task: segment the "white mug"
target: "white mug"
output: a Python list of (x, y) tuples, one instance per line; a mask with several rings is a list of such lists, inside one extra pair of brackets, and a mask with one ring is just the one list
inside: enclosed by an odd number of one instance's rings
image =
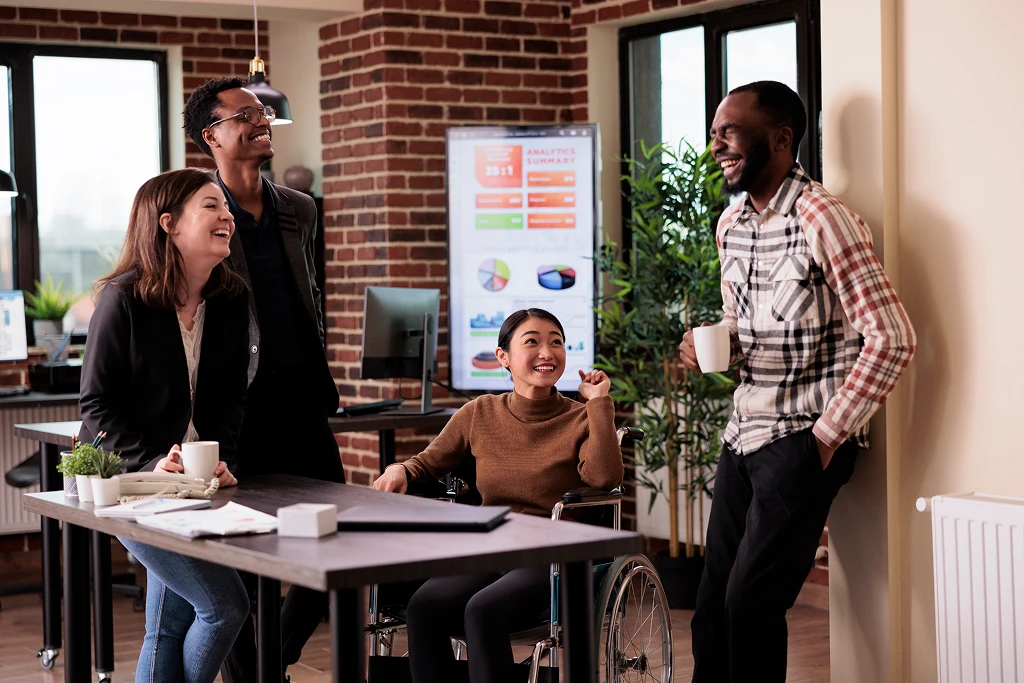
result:
[(219, 459), (219, 443), (215, 441), (195, 441), (181, 444), (180, 448), (181, 454), (181, 463), (184, 469), (184, 474), (189, 477), (200, 478), (207, 482), (213, 479)]
[(727, 371), (731, 353), (730, 332), (729, 327), (724, 325), (713, 325), (693, 329), (693, 340), (699, 367), (703, 373)]

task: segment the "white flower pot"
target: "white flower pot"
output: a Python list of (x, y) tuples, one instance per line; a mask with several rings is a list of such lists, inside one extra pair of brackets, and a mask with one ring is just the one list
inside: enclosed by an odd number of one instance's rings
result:
[(92, 480), (94, 502), (96, 506), (107, 506), (117, 504), (120, 496), (120, 482), (119, 477), (115, 476), (106, 479), (96, 478)]
[[(63, 489), (65, 497), (78, 497), (78, 492), (77, 483), (75, 477), (63, 476)], [(71, 455), (70, 451), (60, 453), (62, 459)]]
[(38, 345), (41, 338), (45, 335), (63, 335), (63, 320), (42, 320), (38, 319), (33, 321), (33, 330)]
[(92, 475), (76, 475), (75, 478), (80, 502), (93, 502), (92, 483)]

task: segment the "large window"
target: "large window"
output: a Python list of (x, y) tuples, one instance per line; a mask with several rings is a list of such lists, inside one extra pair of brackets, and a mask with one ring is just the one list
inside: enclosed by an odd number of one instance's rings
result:
[[(120, 252), (134, 194), (143, 181), (168, 168), (166, 77), (166, 53), (146, 51), (0, 44), (0, 83), (8, 84), (0, 98), (6, 97), (6, 109), (0, 116), (0, 169), (8, 161), (22, 193), (10, 206), (0, 207), (0, 287), (31, 289), (35, 281), (48, 276), (73, 292), (88, 293), (94, 281), (111, 270)], [(88, 295), (73, 309), (67, 322), (80, 329), (92, 311)]]
[(710, 124), (717, 106), (731, 88), (757, 80), (776, 80), (787, 84), (800, 94), (808, 108), (808, 130), (800, 149), (799, 160), (813, 177), (820, 179), (820, 99), (817, 0), (790, 0), (741, 7), (652, 24), (626, 28), (620, 30), (620, 52), (623, 131), (622, 150), (635, 155), (638, 141), (668, 143), (674, 146), (684, 139), (700, 151), (707, 145)]

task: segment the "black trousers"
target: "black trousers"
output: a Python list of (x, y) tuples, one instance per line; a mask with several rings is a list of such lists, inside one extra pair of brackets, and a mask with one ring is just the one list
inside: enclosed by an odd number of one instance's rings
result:
[[(305, 399), (303, 389), (287, 380), (259, 383), (259, 379), (251, 386), (239, 446), (241, 477), (265, 474), (290, 474), (345, 484), (345, 477), (336, 440), (322, 412)], [(327, 594), (299, 586), (291, 586), (283, 604), (281, 621), (283, 650), (282, 659), (286, 667), (298, 662), (303, 647), (327, 614), (328, 606)], [(257, 679), (257, 663), (254, 621), (250, 613), (221, 668), (224, 683), (254, 683)], [(239, 572), (255, 606), (257, 579), (255, 575)]]
[(509, 637), (511, 633), (537, 626), (550, 603), (549, 586), (549, 566), (513, 570), (503, 575), (496, 573), (430, 579), (414, 594), (407, 608), (407, 614), (410, 666), (414, 683), (451, 683), (458, 680), (450, 638), (465, 635), (469, 660), (469, 678), (471, 683), (519, 683)]
[(815, 553), (833, 498), (852, 475), (858, 448), (852, 441), (843, 444), (823, 471), (814, 436), (809, 429), (777, 440), (749, 455), (741, 456), (724, 446), (717, 471), (706, 544), (705, 564), (691, 625), (695, 683), (784, 683), (786, 678), (788, 637), (786, 611), (792, 607), (813, 563)]

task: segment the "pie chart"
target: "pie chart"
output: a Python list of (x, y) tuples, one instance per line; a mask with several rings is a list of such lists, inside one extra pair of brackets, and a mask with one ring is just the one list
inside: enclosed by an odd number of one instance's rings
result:
[(567, 266), (555, 265), (550, 266), (541, 266), (538, 270), (538, 281), (541, 287), (551, 290), (562, 290), (570, 288), (575, 284), (576, 278), (576, 274), (575, 270)]
[(487, 259), (479, 266), (478, 273), (478, 277), (481, 285), (488, 291), (500, 291), (506, 286), (510, 277), (510, 272), (506, 263), (497, 259)]

